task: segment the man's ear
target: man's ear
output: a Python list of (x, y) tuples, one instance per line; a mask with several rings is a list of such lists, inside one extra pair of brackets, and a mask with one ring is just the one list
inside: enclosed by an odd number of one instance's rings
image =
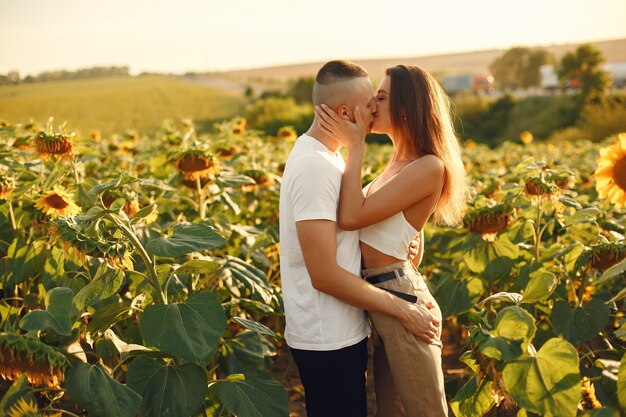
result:
[(350, 108), (346, 105), (339, 105), (337, 109), (337, 113), (342, 119), (347, 120), (351, 120), (351, 113)]

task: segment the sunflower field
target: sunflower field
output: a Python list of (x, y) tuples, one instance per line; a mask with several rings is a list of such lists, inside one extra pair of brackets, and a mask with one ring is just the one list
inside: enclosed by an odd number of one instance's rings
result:
[[(43, 415), (96, 416), (289, 416), (286, 388), (270, 376), (276, 351), (283, 349), (284, 320), (279, 278), (278, 205), (281, 174), (297, 133), (287, 126), (272, 137), (247, 128), (245, 119), (237, 118), (218, 124), (214, 133), (198, 133), (190, 120), (164, 122), (154, 135), (122, 134), (81, 137), (62, 126), (12, 125), (4, 121), (0, 128), (0, 414), (15, 417)], [(598, 144), (585, 140), (536, 142), (528, 131), (517, 141), (507, 141), (494, 150), (470, 141), (464, 143), (464, 157), (469, 179), (469, 209), (463, 225), (449, 229), (429, 224), (425, 231), (425, 256), (420, 268), (444, 314), (446, 388), (452, 413), (458, 417), (503, 416), (531, 417), (626, 416), (626, 134), (615, 135)], [(370, 145), (364, 166), (364, 183), (378, 174), (392, 155), (388, 145)]]

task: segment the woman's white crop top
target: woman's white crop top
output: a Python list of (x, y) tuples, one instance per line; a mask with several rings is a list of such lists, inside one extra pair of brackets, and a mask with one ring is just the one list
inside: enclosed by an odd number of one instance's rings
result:
[[(401, 211), (386, 219), (361, 229), (360, 230), (360, 241), (361, 241), (379, 251), (400, 260), (407, 260), (409, 243), (415, 238), (418, 232), (406, 219), (403, 212)], [(373, 180), (362, 189), (365, 197), (369, 189), (373, 182)]]

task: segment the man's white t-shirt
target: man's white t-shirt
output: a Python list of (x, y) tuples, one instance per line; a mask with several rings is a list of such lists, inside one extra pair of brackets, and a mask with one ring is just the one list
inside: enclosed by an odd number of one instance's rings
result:
[[(280, 227), (280, 256), (281, 278), (286, 321), (285, 336), (288, 346), (298, 349), (320, 351), (334, 350), (353, 345), (368, 336), (370, 330), (364, 310), (347, 304), (313, 288), (310, 277), (305, 265), (296, 230), (296, 221), (325, 219), (337, 222), (337, 212), (342, 174), (346, 166), (340, 152), (333, 153), (324, 145), (309, 135), (302, 135), (297, 140), (288, 158), (282, 180), (280, 195), (279, 219)], [(361, 260), (358, 231), (345, 231), (337, 228), (337, 265), (360, 277)]]

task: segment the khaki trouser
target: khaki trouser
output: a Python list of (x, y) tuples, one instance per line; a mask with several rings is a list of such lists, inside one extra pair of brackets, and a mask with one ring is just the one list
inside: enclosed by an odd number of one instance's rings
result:
[[(442, 368), (442, 344), (439, 338), (431, 345), (408, 332), (398, 320), (390, 316), (373, 312), (367, 312), (374, 327), (372, 335), (374, 350), (373, 360), (377, 409), (375, 417), (437, 417), (448, 416)], [(375, 285), (380, 288), (384, 288), (415, 295), (425, 301), (431, 301), (436, 307), (430, 310), (441, 322), (441, 312), (419, 272), (415, 271), (409, 260), (379, 268), (366, 269), (361, 272), (364, 278), (395, 270), (396, 278)], [(402, 277), (396, 272), (402, 268), (406, 274)], [(397, 302), (407, 302), (399, 298)]]

